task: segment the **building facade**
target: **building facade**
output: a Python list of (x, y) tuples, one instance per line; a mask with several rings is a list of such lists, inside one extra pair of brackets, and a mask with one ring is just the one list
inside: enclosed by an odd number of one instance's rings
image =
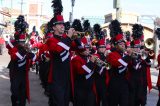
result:
[[(153, 30), (154, 28), (153, 26), (145, 24), (146, 23), (140, 23), (139, 20), (140, 15), (135, 13), (123, 13), (122, 11), (120, 20), (121, 22), (123, 32), (129, 31), (132, 32), (132, 25), (136, 23), (137, 23), (141, 24), (144, 28), (144, 40), (146, 40), (148, 38), (153, 38), (154, 34), (153, 32), (155, 31)], [(105, 16), (105, 24), (102, 25), (102, 28), (107, 30), (108, 34), (109, 33), (109, 29), (108, 27), (111, 21), (112, 20), (116, 19), (116, 15), (115, 13), (111, 13), (106, 15)]]

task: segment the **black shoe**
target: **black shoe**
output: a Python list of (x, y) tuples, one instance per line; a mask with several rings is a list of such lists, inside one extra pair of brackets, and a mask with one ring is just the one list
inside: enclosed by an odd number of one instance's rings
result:
[(45, 90), (44, 93), (48, 98), (49, 96), (49, 92)]

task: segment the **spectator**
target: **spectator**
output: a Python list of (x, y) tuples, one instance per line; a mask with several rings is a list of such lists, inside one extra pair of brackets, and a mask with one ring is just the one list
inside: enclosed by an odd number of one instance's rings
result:
[(1, 56), (3, 52), (4, 42), (5, 42), (3, 38), (0, 36), (0, 54)]

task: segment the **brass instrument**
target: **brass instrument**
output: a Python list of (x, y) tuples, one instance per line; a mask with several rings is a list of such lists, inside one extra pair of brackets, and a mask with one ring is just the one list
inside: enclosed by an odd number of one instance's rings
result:
[(23, 46), (26, 51), (31, 53), (36, 54), (38, 53), (38, 48), (37, 47), (31, 48), (29, 43), (25, 43)]
[(133, 51), (131, 56), (134, 58), (138, 58), (138, 55), (141, 56), (141, 57), (144, 61), (148, 56), (148, 55), (147, 51), (141, 50), (143, 51), (137, 52)]
[(95, 62), (98, 66), (103, 67), (101, 66), (105, 66), (107, 70), (111, 69), (111, 65), (108, 63), (103, 61), (97, 57), (95, 60)]
[(149, 50), (148, 55), (152, 57), (156, 54), (154, 52), (155, 42), (153, 38), (149, 38), (145, 41), (144, 45), (146, 49), (147, 48)]
[(146, 40), (144, 44), (145, 47), (150, 50), (153, 50), (155, 46), (155, 42), (153, 38), (150, 38), (146, 39)]
[(95, 45), (96, 45), (98, 41), (95, 37), (93, 40), (92, 38), (92, 44)]
[(72, 37), (72, 39), (81, 38), (85, 35), (85, 32), (80, 32), (76, 31), (76, 35), (75, 33)]
[[(105, 66), (107, 70), (111, 69), (111, 65), (108, 63), (103, 61), (99, 58), (96, 56), (94, 56), (95, 60), (95, 62), (94, 63), (98, 66), (100, 67)], [(92, 56), (90, 53), (89, 56)]]
[(40, 27), (40, 29), (43, 35), (44, 33), (45, 35), (46, 26), (47, 28), (47, 23), (43, 23)]
[(31, 47), (31, 51), (33, 54), (37, 54), (38, 52), (38, 48), (36, 47), (32, 48)]
[(150, 38), (149, 37), (146, 41), (145, 39), (144, 46), (145, 48), (139, 52), (133, 50), (132, 53), (132, 57), (136, 58), (136, 56), (137, 58), (139, 54), (144, 61), (148, 56), (152, 56), (151, 57), (155, 55), (153, 54), (155, 54), (153, 50), (155, 46), (155, 42), (154, 39)]

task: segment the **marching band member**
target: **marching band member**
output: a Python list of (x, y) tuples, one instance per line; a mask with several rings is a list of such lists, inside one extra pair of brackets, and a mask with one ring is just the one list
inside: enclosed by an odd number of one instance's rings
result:
[(140, 51), (141, 45), (141, 43), (139, 39), (132, 41), (131, 44), (132, 50), (135, 52), (137, 52), (137, 55), (136, 53), (133, 53), (132, 56), (132, 67), (130, 67), (130, 81), (129, 79), (130, 83), (129, 82), (130, 86), (130, 106), (138, 106), (137, 103), (139, 103), (140, 99), (141, 99), (142, 85), (143, 85), (142, 82), (142, 70), (141, 72), (142, 66), (141, 64), (142, 60), (141, 55), (138, 54)]
[[(53, 37), (53, 35), (50, 31), (49, 29), (51, 28), (47, 28), (47, 29), (44, 30), (48, 30), (46, 33), (42, 32), (45, 34), (44, 39), (44, 41), (40, 47), (38, 47), (39, 49), (39, 61), (38, 59), (39, 65), (39, 75), (41, 82), (41, 84), (45, 91), (44, 90), (44, 94), (48, 96), (49, 95), (48, 88), (48, 77), (50, 62), (50, 57), (51, 59), (48, 47), (46, 43), (46, 42), (48, 39)], [(48, 27), (48, 24), (47, 25)]]
[(126, 48), (129, 48), (130, 50), (130, 45), (131, 41), (130, 32), (128, 31), (126, 31), (125, 36), (126, 44)]
[(30, 53), (28, 48), (26, 46), (25, 42), (27, 33), (26, 30), (28, 28), (28, 24), (25, 22), (24, 17), (25, 16), (20, 15), (17, 19), (17, 20), (14, 25), (15, 27), (15, 31), (16, 31), (14, 36), (15, 40), (11, 42), (9, 41), (8, 45), (6, 46), (8, 50), (8, 52), (11, 58), (11, 60), (8, 66), (9, 70), (10, 70), (9, 75), (10, 73), (11, 91), (11, 96), (12, 106), (25, 106), (26, 104), (26, 100), (27, 98), (29, 103), (30, 102), (29, 87), (29, 79), (28, 79), (29, 63), (31, 58), (33, 62), (34, 60), (35, 62), (36, 56), (32, 53)]
[(40, 38), (39, 33), (38, 35), (38, 31), (36, 31), (36, 26), (33, 26), (33, 29), (31, 33), (30, 34), (30, 44), (33, 45), (39, 42)]
[[(97, 65), (96, 69), (95, 78), (96, 88), (99, 101), (102, 102), (102, 106), (108, 106), (108, 100), (107, 95), (108, 97), (108, 90), (107, 92), (109, 80), (109, 74), (107, 68), (106, 70), (106, 66), (99, 66)], [(97, 44), (97, 54), (95, 54), (99, 59), (105, 62), (106, 61), (106, 57), (105, 53), (107, 50), (106, 51), (105, 39), (100, 39)], [(98, 71), (99, 70), (101, 71)]]
[[(50, 64), (50, 68), (48, 77), (48, 81), (50, 90), (49, 105), (52, 106), (67, 106), (69, 105), (70, 97), (72, 75), (71, 70), (70, 63), (71, 57), (70, 53), (72, 45), (75, 40), (73, 41), (72, 39), (73, 35), (77, 33), (74, 28), (71, 28), (69, 29), (67, 34), (63, 34), (65, 33), (64, 26), (64, 22), (63, 17), (61, 14), (63, 8), (62, 7), (61, 0), (52, 0), (54, 11), (54, 17), (49, 21), (50, 25), (54, 32), (53, 33), (53, 37), (48, 39), (46, 43), (48, 47), (49, 52), (51, 57), (50, 59), (51, 63)], [(74, 45), (77, 46), (79, 45)]]
[(126, 76), (127, 76), (128, 70), (128, 66), (130, 62), (130, 52), (127, 53), (129, 54), (125, 54), (126, 47), (125, 44), (125, 40), (124, 42), (122, 31), (120, 27), (120, 23), (116, 20), (113, 20), (111, 23), (110, 27), (114, 28), (117, 31), (114, 31), (113, 36), (115, 47), (114, 51), (108, 54), (107, 58), (107, 62), (111, 65), (111, 69), (109, 70), (110, 78), (108, 89), (109, 89), (109, 106), (128, 106), (129, 100), (129, 89), (128, 80)]
[[(133, 48), (132, 52), (132, 69), (130, 69), (130, 88), (131, 92), (130, 93), (131, 97), (130, 104), (132, 106), (144, 106), (146, 105), (147, 97), (147, 87), (148, 85), (149, 93), (152, 88), (151, 80), (150, 69), (151, 61), (149, 60), (154, 58), (154, 56), (149, 55), (144, 47), (143, 43), (141, 42), (145, 41), (143, 39), (143, 26), (139, 24), (134, 24), (132, 30), (132, 36), (134, 40), (133, 40), (131, 44)], [(145, 55), (146, 53), (146, 57)]]
[(93, 77), (94, 71), (94, 64), (95, 58), (93, 57), (89, 58), (90, 50), (90, 45), (88, 45), (87, 40), (84, 36), (82, 39), (82, 41), (84, 45), (83, 49), (77, 50), (78, 51), (76, 56), (72, 59), (71, 64), (72, 62), (72, 70), (74, 74), (74, 106), (96, 106), (96, 99), (93, 88), (94, 86), (94, 75)]

